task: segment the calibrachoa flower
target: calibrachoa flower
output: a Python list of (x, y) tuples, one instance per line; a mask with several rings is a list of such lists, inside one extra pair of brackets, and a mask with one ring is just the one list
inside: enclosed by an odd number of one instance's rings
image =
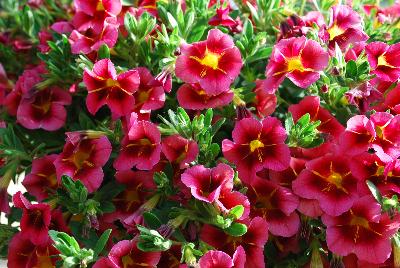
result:
[(79, 180), (87, 187), (89, 192), (93, 192), (101, 185), (104, 174), (102, 168), (105, 165), (109, 158), (112, 150), (111, 144), (106, 136), (99, 134), (91, 136), (90, 134), (84, 134), (78, 132), (70, 133), (62, 152), (54, 162), (56, 169), (57, 177), (60, 182), (62, 175), (67, 175), (75, 180)]
[(298, 215), (296, 212), (296, 208), (298, 207), (299, 201), (298, 197), (292, 193), (290, 189), (281, 186), (268, 180), (257, 177), (251, 184), (248, 195), (251, 203), (253, 205), (251, 209), (253, 215), (264, 217), (267, 221), (269, 225), (269, 230), (273, 235), (289, 237), (297, 233), (300, 226), (300, 220)]
[(257, 80), (256, 82), (256, 86), (253, 90), (253, 91), (256, 95), (254, 103), (257, 113), (260, 118), (271, 115), (275, 110), (277, 103), (277, 98), (273, 91), (269, 90), (268, 89), (264, 87), (264, 80)]
[(349, 119), (347, 123), (347, 127), (341, 138), (341, 146), (346, 149), (346, 153), (353, 155), (366, 151), (370, 148), (374, 149), (376, 154), (378, 155), (380, 159), (386, 162), (391, 161), (392, 158), (397, 158), (400, 154), (400, 133), (398, 130), (400, 127), (400, 116), (394, 116), (385, 112), (379, 112), (372, 114), (369, 118), (363, 115), (357, 115)]
[(99, 61), (93, 66), (93, 70), (85, 69), (83, 80), (88, 90), (88, 95), (86, 99), (86, 104), (88, 109), (91, 114), (95, 114), (103, 105), (107, 105), (115, 118), (127, 115), (133, 110), (135, 102), (135, 98), (133, 95), (138, 89), (140, 81), (140, 77), (137, 70), (131, 70), (117, 75), (114, 65), (109, 59), (104, 59)]
[(49, 194), (55, 193), (58, 186), (58, 183), (56, 173), (56, 169), (53, 163), (57, 158), (56, 153), (51, 155), (47, 155), (43, 157), (39, 158), (33, 160), (32, 165), (32, 169), (30, 174), (26, 175), (22, 183), (27, 190), (31, 195), (35, 196), (38, 201), (41, 201), (49, 196)]
[(293, 181), (292, 186), (294, 193), (304, 198), (311, 199), (315, 199), (319, 201), (322, 210), (327, 214), (336, 216), (348, 211), (358, 197), (357, 188), (359, 178), (354, 177), (350, 169), (350, 165), (349, 160), (345, 157), (338, 155), (331, 154), (317, 158), (306, 163), (306, 168), (298, 175), (297, 179)]
[(187, 168), (191, 162), (195, 160), (199, 152), (199, 149), (197, 144), (195, 141), (186, 139), (179, 135), (175, 134), (163, 139), (162, 142), (162, 151), (166, 158), (172, 163), (178, 164), (181, 169)]
[(32, 204), (23, 196), (21, 192), (17, 192), (13, 197), (13, 202), (15, 206), (23, 210), (23, 212), (20, 225), (21, 229), (21, 233), (22, 237), (28, 239), (35, 245), (41, 245), (46, 243), (49, 238), (48, 234), (51, 217), (51, 213), (49, 204), (44, 203), (36, 204)]
[(302, 88), (306, 88), (319, 79), (320, 73), (328, 64), (329, 55), (316, 41), (307, 39), (305, 36), (296, 38), (296, 37), (281, 40), (275, 45), (270, 59), (266, 68), (266, 76), (265, 87), (269, 90), (276, 90), (285, 78), (286, 77), (290, 79), (294, 84)]
[(242, 66), (242, 61), (239, 49), (235, 47), (232, 38), (217, 29), (211, 29), (208, 34), (207, 40), (191, 44), (185, 44), (181, 46), (181, 54), (177, 59), (175, 72), (178, 78), (187, 83), (199, 83), (207, 94), (212, 95), (216, 95), (229, 89), (230, 85), (238, 75)]
[(138, 267), (143, 266), (156, 268), (161, 256), (160, 252), (144, 252), (138, 249), (136, 241), (130, 240), (132, 241), (126, 240), (122, 240), (113, 246), (108, 256), (108, 260), (111, 267), (120, 268)]
[(397, 80), (400, 76), (400, 59), (398, 58), (400, 54), (400, 44), (388, 45), (382, 42), (372, 42), (366, 46), (365, 51), (368, 57), (368, 61), (372, 69), (371, 73), (376, 75), (379, 79), (392, 82)]
[(368, 39), (368, 35), (365, 34), (362, 27), (361, 18), (357, 12), (356, 12), (350, 7), (346, 5), (336, 5), (331, 8), (330, 13), (330, 23), (327, 28), (327, 38), (329, 45), (329, 49), (334, 49), (337, 43), (341, 49), (344, 50), (351, 44), (358, 42), (366, 41)]
[(10, 242), (9, 246), (8, 255), (8, 267), (26, 267), (24, 268), (33, 267), (42, 267), (51, 268), (56, 267), (56, 262), (58, 258), (56, 258), (52, 255), (57, 255), (59, 252), (54, 248), (49, 239), (45, 244), (37, 245), (34, 244), (27, 238), (21, 233), (14, 236)]
[(232, 267), (237, 268), (244, 268), (245, 266), (244, 267), (246, 260), (246, 255), (244, 250), (242, 246), (239, 246), (234, 253), (232, 259), (229, 255), (222, 251), (212, 250), (209, 251), (200, 258), (199, 263), (200, 267), (203, 268), (228, 268)]
[(229, 104), (232, 100), (234, 95), (232, 91), (228, 89), (228, 90), (219, 93), (215, 95), (210, 95), (204, 90), (203, 90), (199, 84), (184, 84), (178, 89), (177, 94), (177, 98), (180, 106), (186, 109), (198, 110), (202, 110), (208, 108), (214, 108), (224, 106)]
[(264, 255), (263, 254), (264, 246), (268, 238), (268, 224), (262, 217), (256, 217), (247, 224), (248, 228), (246, 234), (241, 237), (233, 237), (228, 235), (221, 230), (210, 225), (204, 225), (200, 234), (200, 239), (212, 246), (216, 249), (224, 252), (231, 256), (232, 256), (239, 246), (242, 246), (246, 255), (245, 267), (252, 267), (261, 268), (265, 267)]
[(225, 187), (232, 188), (232, 183), (234, 172), (232, 168), (225, 164), (219, 164), (214, 168), (206, 168), (202, 165), (198, 165), (187, 169), (182, 175), (181, 179), (184, 184), (191, 189), (191, 193), (196, 199), (211, 203), (217, 200), (221, 192), (221, 189)]
[(17, 121), (23, 126), (29, 129), (36, 129), (41, 128), (50, 131), (56, 130), (62, 127), (65, 123), (67, 113), (64, 106), (70, 104), (72, 100), (71, 95), (67, 92), (58, 88), (48, 88), (41, 90), (34, 90), (23, 95), (18, 107), (17, 114)]
[(248, 183), (251, 182), (256, 172), (264, 168), (268, 168), (274, 170), (284, 170), (289, 166), (290, 158), (289, 148), (284, 143), (286, 139), (286, 133), (279, 120), (272, 117), (267, 117), (260, 122), (253, 118), (246, 118), (237, 122), (232, 133), (233, 141), (225, 139), (222, 143), (222, 150), (224, 155), (228, 160), (237, 165), (240, 179)]
[(391, 221), (387, 214), (381, 214), (381, 206), (369, 195), (361, 198), (354, 202), (350, 210), (340, 216), (334, 217), (327, 215), (322, 216), (323, 223), (327, 226), (326, 236), (328, 248), (334, 253), (343, 256), (353, 253), (361, 260), (376, 264), (383, 263), (391, 255), (391, 242), (390, 238), (396, 233), (400, 226), (398, 220)]
[(159, 162), (161, 150), (161, 135), (156, 125), (148, 121), (137, 121), (134, 114), (131, 117), (132, 122), (130, 124), (129, 133), (125, 136), (121, 142), (121, 150), (118, 157), (114, 162), (114, 168), (118, 170), (127, 170), (133, 167), (142, 170), (150, 170)]
[(217, 201), (216, 202), (218, 206), (223, 212), (228, 213), (228, 211), (236, 206), (240, 205), (243, 206), (244, 210), (242, 216), (238, 219), (243, 220), (249, 217), (250, 211), (250, 203), (246, 195), (245, 195), (238, 191), (231, 191), (231, 190), (228, 184), (227, 186), (229, 187), (224, 187), (222, 188), (219, 196)]
[(229, 16), (230, 8), (231, 7), (222, 8), (222, 7), (216, 9), (216, 15), (215, 15), (209, 20), (208, 24), (213, 26), (217, 26), (219, 25), (227, 27), (231, 27), (236, 25), (237, 23), (236, 21)]

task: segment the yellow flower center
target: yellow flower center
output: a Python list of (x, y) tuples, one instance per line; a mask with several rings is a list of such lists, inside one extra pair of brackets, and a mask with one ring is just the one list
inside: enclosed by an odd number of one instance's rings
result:
[(118, 81), (116, 80), (114, 80), (110, 78), (106, 80), (106, 87), (120, 87), (120, 85)]
[(37, 264), (32, 268), (46, 268), (55, 267), (52, 262), (50, 256), (46, 255), (39, 255), (36, 251), (37, 257)]
[(383, 137), (383, 128), (379, 126), (376, 126), (375, 129), (376, 135), (380, 138), (382, 139)]
[(100, 0), (97, 5), (96, 7), (96, 11), (105, 11), (105, 10), (102, 0)]
[(327, 30), (329, 34), (329, 40), (331, 41), (336, 37), (341, 35), (346, 31), (340, 28), (339, 28), (335, 23), (332, 27)]
[(122, 257), (122, 263), (124, 268), (130, 267), (134, 267), (133, 266), (135, 263), (131, 257), (130, 255), (126, 255)]
[(289, 58), (287, 61), (287, 72), (295, 71), (296, 70), (302, 72), (305, 70), (305, 69), (301, 61), (300, 57), (296, 56), (298, 57)]
[(342, 178), (341, 174), (334, 172), (332, 172), (327, 179), (329, 182), (335, 185), (339, 188), (343, 187), (342, 186), (342, 182), (343, 178)]
[(257, 149), (260, 148), (264, 147), (264, 144), (259, 140), (252, 140), (250, 143), (250, 151), (253, 152)]
[(215, 70), (219, 69), (218, 68), (218, 65), (220, 56), (218, 54), (212, 53), (207, 51), (203, 59), (200, 60), (200, 64), (204, 65), (205, 66), (209, 67)]
[(369, 229), (369, 222), (364, 218), (363, 217), (353, 216), (351, 220), (350, 225), (354, 225), (361, 226), (367, 229)]
[(388, 61), (387, 63), (385, 55), (382, 55), (378, 57), (378, 66), (386, 66), (388, 65)]

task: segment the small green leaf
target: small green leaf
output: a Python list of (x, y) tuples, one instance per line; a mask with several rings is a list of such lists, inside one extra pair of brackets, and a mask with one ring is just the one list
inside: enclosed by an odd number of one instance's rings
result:
[(108, 229), (102, 234), (96, 244), (95, 249), (94, 247), (94, 252), (95, 256), (98, 256), (103, 250), (107, 242), (112, 231), (112, 229)]
[(244, 207), (242, 205), (238, 205), (234, 207), (229, 210), (229, 215), (233, 216), (236, 219), (238, 219), (243, 215), (244, 211)]
[(377, 188), (374, 183), (368, 180), (366, 182), (369, 189), (376, 200), (382, 205), (383, 203), (383, 199), (381, 194)]
[(110, 51), (109, 47), (105, 44), (103, 44), (100, 48), (98, 52), (98, 58), (99, 60), (102, 59), (110, 58)]
[(237, 237), (244, 235), (247, 231), (247, 226), (244, 224), (238, 223), (234, 222), (236, 223), (232, 223), (231, 226), (223, 230), (227, 233), (232, 236)]

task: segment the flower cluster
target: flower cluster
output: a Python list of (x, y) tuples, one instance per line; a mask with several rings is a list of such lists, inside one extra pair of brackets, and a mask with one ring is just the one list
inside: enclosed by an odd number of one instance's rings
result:
[[(388, 6), (372, 5), (370, 1), (348, 1), (344, 4), (326, 1), (257, 0), (253, 1), (57, 0), (2, 0), (0, 6), (0, 212), (5, 221), (0, 223), (0, 257), (8, 257), (8, 267), (83, 267), (106, 268), (155, 267), (245, 268), (251, 267), (400, 267), (400, 68), (400, 34), (398, 27), (400, 4)], [(21, 191), (11, 191), (11, 182), (20, 186)]]

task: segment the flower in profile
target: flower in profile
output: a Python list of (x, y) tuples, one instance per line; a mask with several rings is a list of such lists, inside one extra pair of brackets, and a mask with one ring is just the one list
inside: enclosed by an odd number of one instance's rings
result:
[(57, 177), (60, 182), (62, 175), (68, 175), (74, 180), (80, 180), (90, 192), (92, 192), (98, 189), (102, 182), (104, 174), (102, 168), (109, 159), (112, 149), (111, 145), (107, 137), (101, 134), (91, 136), (90, 134), (83, 134), (79, 132), (66, 133), (69, 135), (68, 136), (62, 152), (53, 163), (56, 168)]
[(327, 214), (335, 216), (339, 215), (349, 210), (358, 196), (357, 187), (359, 180), (351, 173), (349, 159), (341, 155), (329, 154), (307, 162), (306, 167), (298, 176), (296, 180), (293, 181), (292, 186), (294, 193), (301, 197), (308, 199), (315, 199), (319, 201), (321, 209)]
[(224, 212), (224, 213), (228, 213), (230, 209), (231, 209), (239, 205), (243, 206), (244, 210), (242, 216), (238, 219), (241, 220), (247, 219), (250, 213), (250, 203), (246, 195), (245, 195), (238, 191), (233, 191), (228, 187), (223, 187), (220, 193), (218, 200), (216, 200), (216, 203), (220, 210)]
[(306, 96), (297, 104), (290, 105), (288, 109), (292, 115), (295, 122), (297, 122), (304, 114), (308, 113), (310, 116), (310, 122), (319, 121), (321, 122), (317, 129), (323, 133), (329, 134), (336, 138), (342, 134), (345, 129), (329, 111), (320, 106), (320, 98), (317, 96)]
[(161, 252), (146, 252), (142, 251), (137, 248), (137, 242), (132, 240), (122, 240), (113, 246), (109, 253), (108, 258), (111, 267), (116, 267), (120, 268), (124, 267), (143, 267), (141, 266), (156, 268), (161, 256)]
[(199, 259), (199, 267), (204, 268), (232, 268), (230, 267), (237, 268), (243, 268), (246, 261), (246, 254), (242, 246), (239, 246), (234, 253), (232, 259), (229, 255), (222, 251), (214, 250), (210, 250)]
[(256, 85), (253, 91), (256, 94), (254, 102), (254, 105), (257, 111), (257, 115), (261, 118), (271, 115), (275, 110), (277, 103), (277, 97), (273, 91), (272, 92), (266, 88), (264, 86), (264, 80), (256, 80)]
[(231, 237), (222, 230), (210, 225), (204, 225), (200, 234), (200, 239), (216, 249), (224, 252), (231, 257), (240, 246), (244, 249), (246, 257), (244, 267), (265, 268), (264, 253), (264, 246), (268, 239), (268, 225), (265, 219), (260, 217), (256, 217), (246, 222), (247, 228), (247, 233), (240, 237)]
[(23, 210), (21, 221), (20, 223), (21, 233), (23, 237), (29, 239), (33, 244), (38, 245), (45, 244), (49, 239), (48, 232), (51, 219), (51, 213), (50, 206), (45, 203), (36, 204), (32, 204), (25, 198), (21, 192), (17, 192), (13, 197), (13, 202), (16, 207)]
[(55, 87), (39, 90), (32, 88), (28, 93), (23, 95), (18, 107), (17, 114), (17, 121), (26, 128), (31, 129), (37, 129), (41, 128), (48, 131), (54, 131), (60, 129), (65, 123), (67, 113), (64, 106), (71, 104), (72, 99), (70, 94), (68, 92)]
[(400, 115), (394, 116), (385, 112), (378, 112), (371, 115), (369, 119), (363, 115), (357, 115), (349, 119), (347, 123), (347, 127), (341, 138), (341, 147), (346, 150), (347, 154), (354, 155), (365, 152), (369, 149), (373, 149), (379, 158), (384, 162), (388, 162), (400, 156), (400, 133), (398, 130), (400, 127)]
[(296, 210), (299, 204), (299, 200), (297, 196), (292, 193), (290, 189), (281, 186), (266, 179), (256, 177), (252, 182), (248, 192), (249, 199), (252, 205), (251, 210), (253, 216), (260, 216), (266, 219), (269, 225), (269, 231), (274, 235), (288, 237), (292, 236), (298, 232), (300, 225), (300, 220)]
[(330, 49), (333, 50), (335, 49), (335, 44), (338, 44), (341, 49), (344, 50), (351, 44), (358, 42), (363, 42), (367, 40), (368, 36), (363, 30), (362, 25), (362, 21), (360, 15), (350, 7), (346, 5), (336, 5), (331, 8), (330, 13), (330, 23), (325, 31), (327, 32), (326, 37)]
[(232, 189), (233, 183), (234, 172), (232, 168), (225, 164), (219, 164), (214, 168), (207, 168), (202, 165), (197, 165), (193, 167), (187, 169), (181, 176), (181, 180), (187, 187), (191, 189), (191, 193), (196, 199), (201, 200), (205, 202), (212, 203), (218, 199), (222, 189), (225, 187)]
[(368, 57), (368, 61), (371, 67), (371, 73), (376, 75), (381, 80), (393, 82), (397, 80), (400, 76), (400, 62), (399, 58), (400, 52), (400, 44), (389, 45), (385, 43), (381, 42), (373, 42), (366, 45), (365, 51)]
[(22, 233), (17, 233), (19, 234), (14, 235), (9, 244), (8, 256), (7, 259), (8, 263), (8, 267), (38, 267), (55, 268), (58, 258), (54, 257), (60, 253), (51, 245), (51, 239), (47, 240), (45, 244), (36, 245), (31, 242), (29, 238), (25, 237)]
[(135, 101), (134, 93), (139, 89), (140, 78), (137, 70), (131, 70), (117, 75), (113, 63), (108, 59), (102, 59), (94, 64), (93, 70), (85, 69), (83, 80), (88, 90), (88, 95), (86, 99), (86, 104), (90, 113), (94, 115), (103, 105), (107, 105), (110, 109), (114, 118), (127, 115), (131, 112), (134, 107)]
[(207, 40), (190, 44), (185, 44), (181, 46), (181, 55), (177, 57), (175, 70), (176, 76), (187, 83), (199, 83), (202, 89), (210, 95), (217, 95), (228, 90), (232, 82), (238, 75), (242, 66), (242, 61), (240, 51), (235, 45), (231, 37), (223, 33), (217, 29), (213, 29), (208, 32)]
[(284, 128), (279, 120), (273, 117), (267, 117), (260, 122), (253, 118), (245, 118), (237, 122), (232, 133), (233, 141), (225, 139), (222, 143), (222, 150), (224, 155), (227, 160), (235, 164), (239, 173), (239, 178), (246, 183), (250, 183), (257, 172), (264, 168), (275, 170), (284, 170), (289, 166), (290, 158), (290, 152), (288, 147), (285, 142), (287, 136)]
[(219, 26), (219, 25), (227, 27), (232, 27), (236, 25), (237, 23), (234, 19), (229, 16), (230, 8), (231, 7), (227, 7), (225, 8), (221, 7), (216, 9), (216, 14), (209, 20), (208, 24), (214, 26)]
[(22, 183), (29, 193), (35, 197), (40, 202), (45, 199), (51, 194), (55, 193), (58, 186), (58, 183), (56, 173), (56, 169), (53, 163), (57, 158), (57, 154), (50, 154), (52, 155), (47, 155), (40, 158), (37, 158), (32, 161), (32, 168), (30, 174), (26, 175)]
[(302, 88), (306, 88), (319, 79), (320, 73), (328, 64), (329, 55), (316, 41), (307, 39), (307, 38), (303, 36), (301, 37), (294, 37), (281, 40), (275, 45), (266, 69), (266, 74), (265, 87), (274, 92), (286, 77), (290, 79), (294, 84)]
[(140, 83), (138, 89), (134, 94), (135, 101), (134, 110), (143, 113), (162, 108), (164, 104), (165, 100), (165, 96), (164, 89), (155, 79), (147, 68), (141, 67), (134, 69), (138, 72)]
[(326, 214), (322, 216), (323, 223), (327, 226), (326, 237), (328, 248), (334, 253), (340, 256), (346, 256), (353, 253), (361, 260), (376, 264), (380, 264), (389, 258), (392, 250), (391, 245), (391, 238), (398, 230), (400, 226), (398, 219), (391, 220), (387, 214), (381, 214), (381, 207), (370, 194), (356, 200), (350, 210), (339, 216), (335, 217)]
[(128, 135), (125, 135), (121, 143), (121, 149), (118, 157), (114, 162), (114, 168), (118, 170), (127, 170), (133, 167), (142, 170), (150, 170), (160, 161), (161, 145), (161, 135), (159, 130), (156, 125), (148, 121), (138, 120), (136, 114), (132, 112)]
[(175, 134), (167, 137), (162, 140), (162, 151), (165, 156), (170, 163), (178, 164), (181, 169), (187, 168), (189, 165), (189, 163), (195, 160), (199, 152), (199, 149), (197, 144), (195, 141), (186, 139), (179, 135)]
[(184, 84), (178, 89), (177, 94), (177, 98), (180, 106), (186, 109), (199, 110), (204, 110), (202, 109), (221, 107), (229, 104), (232, 100), (234, 95), (232, 91), (229, 89), (225, 91), (219, 93), (215, 95), (210, 95), (198, 84)]

